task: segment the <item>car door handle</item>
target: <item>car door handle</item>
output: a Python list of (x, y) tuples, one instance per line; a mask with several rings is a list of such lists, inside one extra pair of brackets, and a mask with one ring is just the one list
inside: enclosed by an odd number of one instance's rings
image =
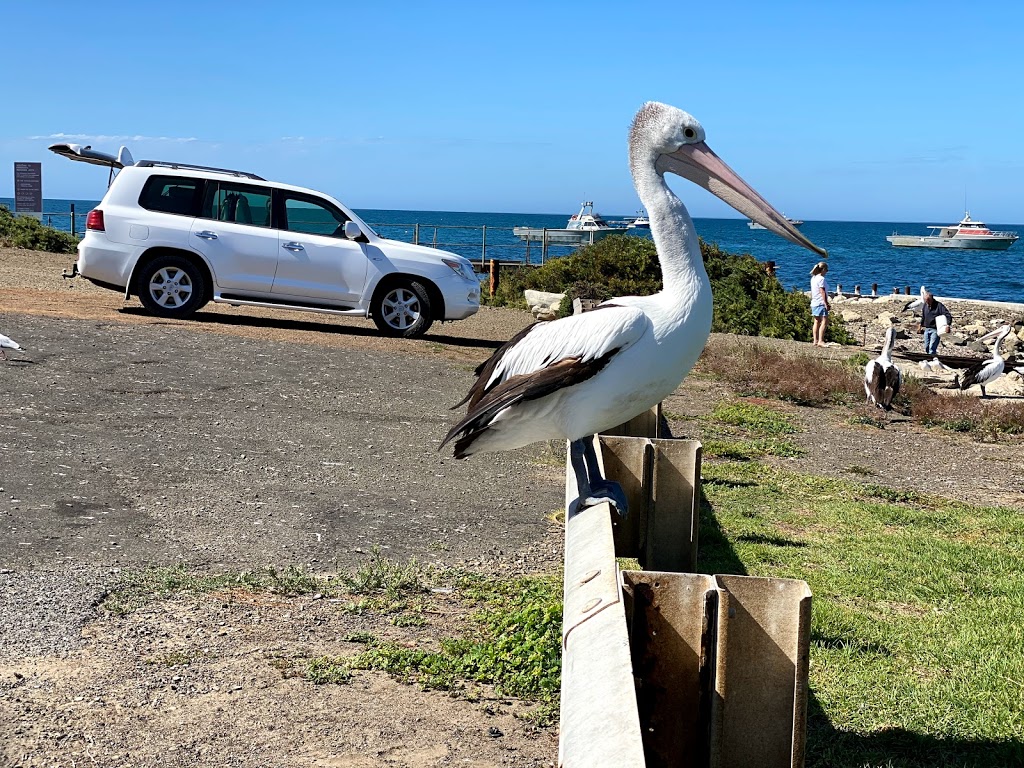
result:
[(296, 252), (304, 250), (302, 244), (294, 242), (283, 243), (282, 247), (290, 251)]
[(210, 240), (214, 240), (218, 239), (217, 234), (211, 231), (206, 230), (204, 231), (196, 232), (195, 235), (200, 238)]

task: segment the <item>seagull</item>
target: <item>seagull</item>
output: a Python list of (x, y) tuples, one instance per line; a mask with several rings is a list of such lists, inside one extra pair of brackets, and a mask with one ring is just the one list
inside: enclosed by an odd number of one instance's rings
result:
[(720, 159), (705, 143), (705, 129), (691, 114), (664, 104), (648, 101), (636, 114), (629, 133), (628, 150), (630, 169), (640, 201), (648, 213), (663, 277), (663, 289), (655, 295), (612, 298), (586, 313), (526, 327), (477, 368), (477, 380), (456, 408), (468, 402), (468, 413), (446, 434), (441, 447), (454, 439), (454, 456), (461, 459), (482, 452), (512, 450), (541, 440), (568, 439), (570, 459), (579, 494), (567, 510), (570, 517), (586, 507), (607, 501), (625, 518), (628, 504), (620, 486), (602, 476), (591, 436), (622, 423), (649, 409), (674, 391), (699, 357), (710, 332), (713, 310), (711, 288), (690, 214), (665, 181), (666, 172), (674, 173), (710, 191), (744, 215), (789, 241), (827, 257)]
[(865, 365), (865, 375), (864, 386), (867, 397), (867, 401), (886, 411), (891, 410), (893, 399), (899, 391), (902, 381), (902, 376), (900, 370), (892, 361), (891, 352), (895, 341), (896, 329), (891, 327), (886, 330), (885, 340), (880, 355)]
[(983, 342), (994, 339), (993, 357), (975, 364), (966, 370), (962, 377), (958, 377), (956, 383), (961, 391), (965, 390), (975, 384), (980, 385), (981, 397), (986, 398), (985, 387), (1000, 377), (1005, 372), (1005, 362), (999, 353), (999, 348), (1002, 341), (1011, 331), (1011, 325), (1004, 325), (979, 338), (979, 341)]
[(0, 333), (0, 358), (7, 360), (9, 359), (4, 351), (7, 349), (23, 351), (25, 349), (12, 339)]
[(920, 292), (919, 297), (905, 304), (902, 311), (911, 310), (915, 312), (923, 307), (925, 302), (925, 298), (928, 292), (923, 284), (920, 288)]
[(923, 360), (918, 363), (919, 367), (924, 371), (937, 372), (948, 372), (956, 370), (941, 362), (937, 355), (931, 360)]

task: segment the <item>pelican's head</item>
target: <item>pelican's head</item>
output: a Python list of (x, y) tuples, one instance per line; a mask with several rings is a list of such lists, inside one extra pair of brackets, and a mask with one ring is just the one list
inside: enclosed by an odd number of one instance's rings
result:
[(659, 173), (672, 172), (703, 187), (741, 213), (787, 240), (827, 257), (827, 252), (812, 243), (718, 157), (705, 143), (705, 131), (699, 121), (683, 110), (656, 102), (648, 102), (641, 107), (634, 119), (629, 140), (631, 165), (636, 168), (638, 162), (650, 161)]

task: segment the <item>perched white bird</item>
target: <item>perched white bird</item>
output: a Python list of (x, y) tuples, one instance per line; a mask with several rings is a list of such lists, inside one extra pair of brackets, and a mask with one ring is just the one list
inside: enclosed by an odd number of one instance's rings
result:
[(979, 341), (985, 342), (994, 339), (993, 357), (975, 364), (966, 370), (963, 375), (958, 377), (957, 384), (961, 392), (976, 384), (980, 386), (982, 398), (987, 397), (985, 387), (1001, 377), (1005, 370), (1005, 362), (998, 352), (1002, 341), (1012, 330), (1010, 325), (1004, 325), (979, 338)]
[(24, 351), (24, 348), (12, 339), (0, 333), (0, 358), (7, 360), (7, 356), (5, 352), (6, 349)]
[(893, 399), (899, 391), (902, 381), (901, 370), (892, 362), (891, 353), (895, 340), (896, 332), (895, 328), (891, 327), (886, 330), (885, 340), (879, 356), (865, 364), (865, 375), (864, 386), (868, 403), (872, 403), (886, 411), (891, 410)]
[(902, 311), (912, 310), (912, 311), (916, 312), (924, 306), (925, 298), (928, 292), (923, 284), (920, 288), (920, 293), (918, 297), (905, 304)]
[(477, 369), (478, 378), (461, 404), (468, 402), (468, 413), (446, 434), (442, 446), (455, 438), (455, 458), (464, 458), (479, 452), (509, 450), (542, 440), (563, 439), (570, 441), (570, 458), (580, 497), (570, 505), (569, 514), (602, 501), (610, 501), (624, 517), (627, 501), (620, 487), (602, 476), (590, 436), (636, 417), (673, 392), (697, 360), (708, 337), (712, 318), (712, 295), (694, 227), (687, 210), (665, 181), (665, 172), (673, 172), (707, 189), (744, 215), (794, 243), (826, 256), (728, 167), (706, 144), (704, 127), (687, 112), (652, 101), (639, 110), (630, 129), (628, 147), (630, 168), (640, 201), (647, 210), (663, 276), (663, 290), (656, 295), (612, 298), (591, 312), (529, 326), (504, 345)]

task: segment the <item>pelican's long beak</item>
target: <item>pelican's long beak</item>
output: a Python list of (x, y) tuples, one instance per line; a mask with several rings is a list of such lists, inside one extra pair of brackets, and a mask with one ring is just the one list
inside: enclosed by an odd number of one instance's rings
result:
[(659, 172), (670, 171), (706, 189), (741, 213), (787, 240), (827, 257), (827, 251), (813, 244), (782, 215), (744, 181), (702, 141), (695, 144), (685, 145), (675, 152), (660, 155), (657, 164)]
[(977, 339), (981, 342), (992, 341), (1001, 335), (999, 334), (1004, 334), (1008, 335), (1009, 331), (1009, 325), (1005, 325), (999, 327)]

